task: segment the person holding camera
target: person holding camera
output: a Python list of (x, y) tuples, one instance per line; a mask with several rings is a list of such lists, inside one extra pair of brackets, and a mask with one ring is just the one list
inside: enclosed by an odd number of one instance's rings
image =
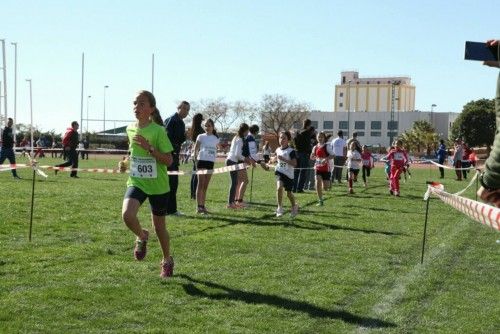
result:
[[(497, 128), (492, 149), (488, 158), (485, 164), (485, 169), (480, 178), (481, 187), (478, 191), (478, 195), (481, 199), (498, 207), (500, 207), (500, 73), (497, 82), (497, 88), (495, 100), (496, 128)], [(500, 40), (488, 40), (486, 43), (489, 47), (496, 46), (500, 56)], [(492, 67), (500, 68), (500, 61), (485, 61), (484, 65)]]

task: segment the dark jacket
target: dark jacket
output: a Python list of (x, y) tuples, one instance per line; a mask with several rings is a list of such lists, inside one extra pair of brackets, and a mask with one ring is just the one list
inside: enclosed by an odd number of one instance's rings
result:
[(12, 128), (8, 127), (5, 127), (2, 134), (2, 148), (8, 149), (12, 149), (14, 144), (13, 133)]
[(496, 132), (492, 150), (485, 164), (485, 171), (483, 177), (483, 181), (485, 185), (489, 188), (498, 189), (500, 188), (500, 73), (497, 82), (497, 89), (495, 101), (496, 125)]
[(310, 154), (312, 150), (311, 139), (311, 133), (310, 129), (304, 129), (296, 136), (295, 141), (295, 147), (296, 151), (301, 153)]
[(75, 149), (78, 147), (79, 143), (79, 136), (77, 131), (76, 131), (72, 128), (68, 128), (65, 134), (63, 139), (63, 143), (64, 147), (68, 147), (71, 149)]
[(168, 137), (170, 141), (173, 146), (175, 155), (180, 153), (182, 143), (186, 140), (185, 130), (185, 126), (184, 122), (180, 117), (178, 113), (176, 113), (165, 120), (164, 123), (167, 133)]

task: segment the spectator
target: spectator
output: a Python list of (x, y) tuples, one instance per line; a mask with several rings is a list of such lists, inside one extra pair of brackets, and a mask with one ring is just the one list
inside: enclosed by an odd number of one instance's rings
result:
[[(0, 165), (3, 164), (6, 159), (8, 159), (10, 164), (15, 167), (16, 162), (15, 159), (14, 146), (13, 131), (12, 133), (13, 119), (9, 117), (7, 124), (3, 131), (2, 136), (2, 145), (0, 151)], [(14, 168), (11, 171), (14, 178), (16, 179), (20, 179), (15, 168)]]
[[(479, 189), (478, 194), (482, 200), (489, 202), (498, 207), (500, 207), (500, 74), (497, 81), (497, 88), (495, 100), (496, 125), (497, 129), (492, 150), (485, 164), (485, 170), (480, 177), (481, 188)], [(486, 43), (490, 46), (497, 46), (498, 54), (500, 56), (500, 40), (490, 40)], [(488, 66), (500, 68), (500, 61), (489, 61), (484, 64)]]
[[(73, 170), (71, 172), (70, 177), (78, 178), (76, 169), (78, 168), (78, 157), (77, 148), (79, 143), (78, 134), (79, 125), (77, 121), (73, 121), (70, 128), (68, 128), (64, 136), (63, 141), (63, 149), (66, 153), (67, 161), (61, 164), (54, 166), (57, 167), (67, 167), (71, 166)], [(58, 170), (55, 168), (55, 174), (57, 175)]]
[(83, 146), (83, 150), (81, 152), (81, 156), (82, 160), (84, 160), (86, 155), (86, 160), (90, 159), (89, 158), (89, 152), (88, 152), (90, 145), (90, 143), (87, 137), (85, 137), (82, 142)]
[[(186, 118), (189, 113), (190, 105), (187, 101), (182, 101), (177, 108), (177, 112), (165, 120), (164, 124), (167, 131), (167, 134), (170, 141), (174, 148), (173, 155), (173, 163), (168, 167), (168, 171), (179, 171), (180, 153), (181, 145), (186, 140), (185, 125), (183, 119)], [(170, 191), (168, 197), (168, 203), (167, 214), (170, 215), (182, 216), (183, 214), (178, 211), (176, 197), (178, 186), (178, 175), (169, 175)]]
[(455, 141), (454, 151), (453, 160), (453, 166), (455, 167), (455, 171), (457, 176), (456, 180), (461, 182), (462, 178), (462, 173), (461, 169), (462, 167), (463, 152), (462, 140), (458, 137)]
[[(202, 126), (203, 119), (203, 115), (200, 113), (198, 113), (193, 116), (191, 128), (191, 134), (190, 138), (193, 143), (195, 143), (199, 135), (205, 133), (205, 132)], [(190, 187), (191, 195), (191, 199), (196, 199), (196, 191), (198, 182), (198, 178), (196, 174), (193, 174), (191, 177)], [(197, 171), (196, 161), (196, 157), (193, 160), (193, 171)], [(191, 155), (191, 149), (189, 149), (189, 155)]]
[(294, 172), (294, 182), (292, 192), (297, 193), (303, 193), (306, 180), (307, 180), (307, 175), (309, 164), (308, 165), (310, 155), (312, 150), (311, 139), (310, 141), (311, 133), (311, 120), (307, 119), (304, 120), (302, 129), (299, 133), (295, 138), (295, 148), (297, 164), (296, 164)]
[[(441, 138), (440, 143), (438, 150), (436, 152), (436, 156), (438, 160), (438, 163), (442, 165), (444, 164), (447, 154), (446, 146), (445, 146), (443, 138), (442, 140)], [(444, 178), (444, 169), (443, 167), (439, 167), (440, 174), (440, 178)]]

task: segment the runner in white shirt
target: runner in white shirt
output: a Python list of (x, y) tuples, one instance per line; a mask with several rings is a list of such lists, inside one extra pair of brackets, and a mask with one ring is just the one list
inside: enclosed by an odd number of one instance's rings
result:
[(344, 166), (346, 159), (346, 142), (343, 138), (343, 131), (339, 129), (338, 133), (338, 137), (331, 141), (331, 150), (334, 156), (334, 166), (332, 174), (332, 184), (336, 179), (338, 183), (341, 183), (343, 166)]
[(354, 193), (353, 188), (353, 180), (355, 179), (359, 172), (362, 161), (361, 155), (357, 149), (356, 148), (356, 143), (352, 141), (350, 148), (350, 149), (347, 153), (347, 167), (349, 172), (348, 185), (348, 190), (349, 194), (353, 194)]
[[(207, 119), (205, 123), (205, 133), (198, 135), (195, 145), (194, 154), (196, 161), (196, 167), (197, 171), (209, 170), (213, 170), (216, 158), (218, 145), (219, 145), (219, 139), (216, 131), (214, 127), (214, 123), (212, 119)], [(207, 188), (211, 178), (212, 174), (198, 174), (198, 182), (196, 190), (197, 208), (197, 213), (202, 214), (207, 214), (209, 213), (205, 206)]]
[(292, 148), (288, 146), (291, 139), (291, 135), (289, 131), (285, 131), (280, 133), (279, 141), (280, 145), (276, 150), (277, 163), (275, 168), (275, 172), (277, 183), (277, 197), (278, 207), (276, 211), (276, 216), (281, 217), (284, 213), (282, 200), (283, 196), (283, 190), (284, 188), (292, 206), (291, 213), (292, 218), (296, 216), (298, 212), (298, 205), (297, 205), (292, 191), (294, 178), (294, 169), (297, 165), (296, 152)]

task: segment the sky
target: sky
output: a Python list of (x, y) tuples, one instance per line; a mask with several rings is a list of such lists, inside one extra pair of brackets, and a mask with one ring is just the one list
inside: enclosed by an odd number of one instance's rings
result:
[[(227, 101), (242, 100), (258, 103), (264, 94), (284, 94), (298, 101), (309, 103), (314, 110), (333, 111), (334, 87), (340, 80), (340, 71), (357, 69), (361, 76), (410, 76), (416, 88), (416, 109), (426, 111), (434, 103), (436, 112), (460, 112), (464, 103), (481, 98), (493, 98), (498, 71), (484, 66), (479, 62), (463, 60), (465, 40), (482, 41), (500, 37), (500, 1), (428, 1), (357, 0), (349, 1), (242, 0), (198, 1), (130, 1), (126, 0), (42, 1), (1, 0), (0, 5), (0, 39), (6, 39), (8, 116), (14, 114), (14, 47), (9, 43), (18, 42), (17, 123), (29, 123), (29, 87), (25, 79), (32, 79), (34, 124), (45, 131), (63, 132), (73, 120), (80, 121), (81, 103), (81, 57), (85, 53), (83, 118), (89, 113), (89, 118), (103, 119), (104, 106), (104, 85), (110, 86), (106, 90), (106, 119), (133, 120), (132, 102), (135, 92), (142, 89), (151, 90), (151, 57), (155, 54), (155, 71), (154, 92), (162, 117), (175, 113), (177, 102), (224, 97)], [(101, 131), (104, 124), (100, 122), (89, 122), (89, 131)], [(125, 124), (106, 122), (106, 128)], [(88, 129), (84, 120), (83, 129)]]

